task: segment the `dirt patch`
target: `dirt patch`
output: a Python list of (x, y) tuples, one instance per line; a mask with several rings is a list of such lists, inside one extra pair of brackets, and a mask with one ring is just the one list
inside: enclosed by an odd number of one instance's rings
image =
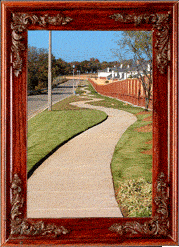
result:
[(150, 116), (144, 119), (142, 120), (145, 121), (152, 121), (152, 116)]
[(146, 150), (142, 152), (143, 154), (152, 155), (153, 153), (153, 149), (149, 149), (151, 150)]
[(151, 145), (153, 144), (153, 140), (151, 140), (149, 141), (145, 143)]
[(152, 132), (152, 124), (152, 123), (145, 126), (143, 126), (139, 128), (135, 129), (136, 131), (141, 132)]
[(123, 216), (124, 217), (128, 217), (129, 212), (127, 206), (121, 205), (121, 202), (119, 198), (119, 192), (121, 188), (119, 186), (119, 188), (115, 190), (115, 197), (119, 207)]
[[(99, 85), (104, 85), (112, 83), (114, 83), (114, 82), (111, 78), (111, 80), (102, 79), (98, 78), (90, 78), (93, 82)], [(106, 82), (107, 80), (107, 84)]]

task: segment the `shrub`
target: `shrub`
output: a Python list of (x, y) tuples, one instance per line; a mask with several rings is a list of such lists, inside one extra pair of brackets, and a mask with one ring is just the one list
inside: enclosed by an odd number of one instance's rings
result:
[(45, 88), (46, 86), (45, 82), (42, 82), (40, 80), (37, 86), (35, 86), (35, 90), (39, 90)]
[(135, 179), (129, 180), (125, 182), (119, 182), (119, 190), (117, 194), (117, 200), (119, 204), (119, 206), (122, 212), (124, 217), (150, 217), (152, 213), (152, 184), (146, 181), (142, 178), (138, 178), (140, 179)]
[(105, 83), (109, 83), (108, 79), (106, 82), (105, 80)]

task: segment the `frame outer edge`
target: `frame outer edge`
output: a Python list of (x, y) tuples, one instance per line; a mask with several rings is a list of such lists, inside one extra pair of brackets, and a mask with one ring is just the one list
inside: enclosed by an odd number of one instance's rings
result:
[(175, 4), (173, 8), (173, 48), (172, 52), (173, 52), (172, 56), (173, 60), (173, 66), (172, 70), (173, 74), (171, 92), (171, 99), (172, 104), (171, 111), (172, 111), (170, 115), (171, 117), (171, 126), (172, 130), (171, 135), (171, 166), (173, 170), (171, 176), (172, 174), (172, 181), (171, 181), (173, 185), (172, 198), (172, 208), (173, 206), (172, 215), (172, 238), (177, 244), (178, 242), (178, 181), (177, 183), (178, 177), (178, 102), (178, 50), (178, 3), (175, 3)]
[[(171, 96), (173, 99), (171, 105), (171, 111), (170, 120), (172, 124), (171, 144), (175, 145), (173, 146), (171, 145), (171, 165), (173, 166), (172, 177), (173, 190), (172, 195), (172, 203), (174, 211), (172, 215), (172, 239), (176, 242), (178, 238), (177, 233), (178, 235), (178, 225), (177, 227), (178, 220), (177, 216), (178, 210), (177, 204), (178, 200), (178, 186), (177, 182), (178, 174), (177, 160), (178, 148), (178, 131), (177, 127), (178, 122), (177, 118), (178, 104), (178, 97), (176, 93), (178, 89), (178, 84), (177, 86), (178, 78), (177, 70), (178, 66), (177, 53), (178, 52), (177, 43), (178, 39), (177, 35), (177, 28), (178, 20), (177, 22), (178, 14), (177, 15), (178, 8), (178, 4), (175, 2), (173, 9), (173, 16), (174, 14), (173, 23), (173, 31), (174, 29), (173, 38), (173, 51), (172, 49), (173, 57), (173, 64), (172, 68), (173, 72), (172, 83)], [(7, 66), (6, 55), (7, 49), (6, 44), (4, 41), (7, 34), (7, 30), (5, 29), (6, 25), (6, 7), (4, 3), (1, 4), (2, 10), (2, 28), (1, 26), (2, 32), (2, 49), (1, 47), (2, 55), (2, 63), (1, 67), (2, 77), (2, 119), (2, 124), (1, 126), (4, 131), (2, 137), (2, 176), (1, 174), (2, 181), (2, 223), (2, 243), (5, 243), (6, 239), (6, 220), (5, 222), (6, 198), (5, 194), (6, 192), (6, 183), (5, 185), (6, 172), (5, 168), (6, 156), (5, 150), (6, 146), (6, 116), (7, 118), (6, 106), (7, 102), (6, 101), (7, 74)], [(172, 119), (174, 120), (172, 123)]]
[(2, 225), (1, 234), (1, 241), (3, 244), (6, 240), (6, 222), (5, 218), (6, 210), (6, 199), (5, 195), (6, 191), (5, 180), (5, 176), (6, 172), (5, 171), (6, 155), (5, 151), (6, 147), (6, 81), (5, 79), (7, 78), (6, 73), (6, 59), (5, 61), (6, 55), (6, 45), (5, 41), (6, 29), (5, 31), (6, 24), (5, 11), (5, 7), (4, 3), (1, 3), (1, 24), (2, 22), (1, 29), (1, 57), (2, 55), (1, 64), (1, 80), (2, 78), (1, 85), (1, 135), (1, 191), (2, 195), (1, 208), (1, 227)]

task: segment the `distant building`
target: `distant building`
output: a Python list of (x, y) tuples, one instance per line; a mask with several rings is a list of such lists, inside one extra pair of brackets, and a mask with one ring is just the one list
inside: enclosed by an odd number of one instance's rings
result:
[(139, 72), (142, 76), (145, 69), (148, 73), (150, 70), (150, 63), (149, 65), (146, 61), (145, 63), (144, 61), (143, 66), (141, 66), (137, 64), (131, 66), (129, 65), (128, 64), (126, 68), (124, 68), (122, 63), (120, 66), (121, 67), (117, 67), (109, 68), (109, 67), (103, 70), (99, 70), (98, 73), (98, 78), (103, 79), (109, 80), (112, 79), (123, 80), (129, 78), (138, 77)]

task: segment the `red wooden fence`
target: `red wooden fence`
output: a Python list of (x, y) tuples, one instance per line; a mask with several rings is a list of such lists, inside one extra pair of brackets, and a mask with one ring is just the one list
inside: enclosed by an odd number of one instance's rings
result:
[[(108, 96), (119, 99), (123, 101), (125, 101), (135, 105), (145, 107), (145, 95), (142, 84), (141, 83), (138, 79), (128, 79), (119, 81), (115, 81), (112, 83), (107, 84), (103, 85), (100, 85), (94, 82), (96, 81), (92, 79), (88, 79), (96, 91), (102, 95)], [(152, 95), (151, 98), (149, 105), (149, 108), (152, 109)]]

